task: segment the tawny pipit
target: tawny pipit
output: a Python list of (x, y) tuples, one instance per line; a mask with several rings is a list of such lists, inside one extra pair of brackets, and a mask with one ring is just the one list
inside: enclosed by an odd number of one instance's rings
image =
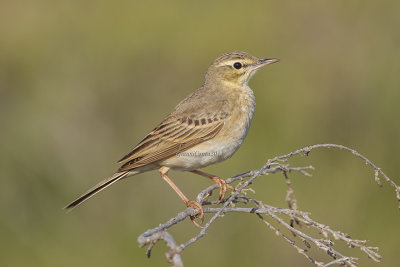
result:
[(260, 59), (243, 52), (237, 51), (221, 55), (215, 60), (207, 70), (203, 86), (193, 92), (178, 104), (172, 112), (137, 145), (134, 149), (119, 161), (123, 164), (116, 173), (100, 182), (66, 207), (66, 209), (73, 208), (108, 186), (124, 178), (147, 171), (158, 169), (162, 177), (176, 192), (188, 207), (199, 209), (199, 218), (203, 217), (202, 207), (199, 203), (189, 200), (172, 181), (168, 176), (168, 170), (190, 171), (211, 179), (220, 186), (220, 200), (224, 197), (227, 187), (225, 181), (216, 176), (196, 170), (227, 159), (237, 151), (245, 138), (249, 129), (255, 109), (255, 98), (253, 92), (248, 85), (248, 81), (259, 68), (280, 61), (276, 59)]

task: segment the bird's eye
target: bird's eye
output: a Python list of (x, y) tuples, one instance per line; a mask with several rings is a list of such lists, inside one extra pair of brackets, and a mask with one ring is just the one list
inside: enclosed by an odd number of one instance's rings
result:
[(242, 64), (239, 62), (235, 62), (233, 65), (234, 68), (237, 69), (241, 69), (242, 68)]

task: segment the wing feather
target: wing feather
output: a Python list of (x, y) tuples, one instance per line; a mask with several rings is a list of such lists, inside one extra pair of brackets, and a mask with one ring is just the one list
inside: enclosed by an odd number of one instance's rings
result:
[(186, 150), (215, 136), (221, 129), (224, 124), (224, 120), (218, 119), (216, 120), (213, 118), (209, 120), (208, 118), (196, 120), (187, 119), (167, 118), (140, 142), (132, 151), (122, 158), (119, 162), (125, 162), (118, 171), (125, 171), (156, 162), (170, 157), (178, 153)]

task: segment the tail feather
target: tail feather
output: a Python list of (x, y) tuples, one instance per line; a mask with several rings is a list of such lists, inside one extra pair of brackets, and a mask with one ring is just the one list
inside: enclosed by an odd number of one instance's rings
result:
[(125, 171), (126, 172), (118, 172), (100, 182), (91, 188), (85, 193), (65, 207), (63, 208), (66, 210), (71, 210), (85, 201), (102, 190), (114, 183), (127, 176), (129, 172)]

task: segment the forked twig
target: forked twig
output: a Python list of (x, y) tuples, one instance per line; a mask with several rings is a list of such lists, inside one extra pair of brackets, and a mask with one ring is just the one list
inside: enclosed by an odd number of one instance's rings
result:
[[(166, 255), (168, 262), (173, 266), (183, 266), (182, 256), (183, 250), (203, 237), (214, 221), (226, 214), (236, 212), (254, 214), (273, 231), (296, 249), (302, 255), (315, 265), (321, 267), (336, 265), (356, 266), (358, 258), (346, 256), (334, 248), (335, 244), (333, 240), (338, 240), (344, 242), (351, 248), (357, 248), (366, 253), (368, 257), (377, 262), (381, 260), (377, 247), (370, 247), (366, 245), (367, 241), (352, 239), (347, 234), (332, 229), (328, 226), (311, 219), (310, 213), (298, 210), (297, 203), (289, 176), (289, 172), (298, 172), (306, 176), (310, 176), (309, 171), (313, 170), (313, 166), (299, 167), (292, 167), (282, 164), (295, 155), (307, 155), (313, 150), (319, 148), (336, 148), (348, 151), (362, 160), (368, 165), (374, 169), (374, 180), (381, 186), (381, 177), (394, 188), (400, 209), (400, 187), (392, 180), (378, 167), (368, 159), (356, 151), (345, 146), (333, 144), (318, 144), (300, 149), (290, 153), (269, 159), (263, 167), (258, 170), (250, 171), (225, 180), (227, 184), (240, 181), (231, 196), (221, 201), (206, 201), (207, 197), (212, 190), (217, 189), (217, 185), (213, 185), (201, 191), (195, 200), (205, 206), (218, 205), (217, 209), (204, 207), (204, 212), (214, 214), (204, 225), (198, 234), (180, 245), (176, 243), (172, 235), (166, 231), (188, 217), (196, 215), (198, 211), (192, 208), (188, 208), (171, 219), (155, 228), (148, 230), (139, 236), (138, 241), (140, 247), (148, 245), (147, 254), (150, 258), (150, 253), (154, 245), (161, 240), (165, 241), (170, 250)], [(279, 172), (283, 173), (288, 188), (286, 198), (289, 208), (285, 209), (275, 207), (265, 204), (258, 200), (248, 197), (245, 192), (256, 178)], [(308, 253), (312, 245), (325, 252), (332, 260), (326, 263), (312, 258)], [(317, 229), (322, 236), (314, 237), (294, 227), (294, 223), (305, 225), (307, 229)], [(293, 237), (289, 237), (278, 227), (273, 225), (267, 218), (293, 235)], [(237, 207), (242, 204), (247, 207)], [(289, 220), (288, 224), (285, 219)]]

